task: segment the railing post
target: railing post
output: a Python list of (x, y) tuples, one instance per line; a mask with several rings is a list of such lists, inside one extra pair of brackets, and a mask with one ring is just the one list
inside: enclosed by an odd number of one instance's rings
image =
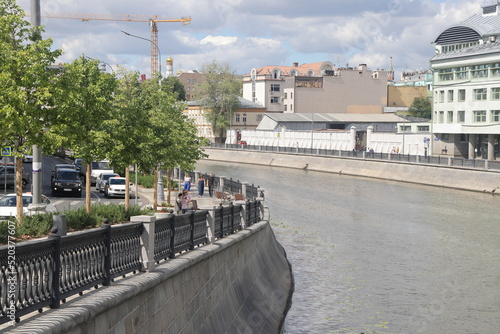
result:
[(452, 157), (448, 157), (448, 166), (452, 166), (453, 162), (452, 164)]
[(144, 229), (141, 235), (141, 247), (142, 271), (153, 271), (155, 268), (154, 254), (155, 244), (155, 230), (156, 216), (149, 216), (144, 215), (140, 216), (132, 216), (130, 220), (133, 222), (143, 222)]
[(111, 225), (107, 222), (109, 222), (108, 219), (104, 219), (101, 228), (105, 229), (105, 247), (104, 268), (104, 279), (103, 286), (109, 286), (111, 283)]
[(220, 223), (220, 233), (219, 238), (223, 238), (224, 234), (224, 225), (223, 208), (222, 203), (221, 203), (218, 208), (217, 210), (221, 211), (220, 212), (220, 218), (221, 216)]
[(174, 259), (175, 257), (175, 231), (175, 220), (176, 216), (174, 215), (171, 220), (170, 223), (171, 234), (169, 242), (169, 246), (170, 252), (169, 257), (170, 259)]
[(231, 201), (230, 206), (230, 218), (231, 234), (235, 233), (234, 232), (234, 205)]
[(485, 165), (484, 167), (487, 171), (489, 168), (489, 160), (485, 160)]
[(194, 250), (194, 218), (195, 212), (193, 211), (191, 211), (189, 216), (190, 226), (190, 243), (189, 250)]
[(420, 156), (418, 155), (416, 155), (416, 163), (420, 163)]
[(215, 240), (215, 206), (210, 210), (208, 210), (207, 223), (207, 240), (209, 244), (213, 243)]
[(219, 183), (218, 181), (219, 187), (219, 191), (224, 191), (224, 186), (225, 176), (220, 176), (219, 179)]
[(61, 252), (61, 236), (57, 234), (57, 228), (52, 228), (50, 234), (47, 238), (53, 240), (53, 252), (52, 256), (54, 265), (52, 276), (53, 274), (52, 285), (52, 299), (50, 307), (56, 309), (60, 307), (60, 290), (61, 268), (61, 258), (60, 260)]
[(248, 225), (247, 222), (248, 217), (247, 216), (247, 211), (248, 201), (247, 199), (243, 205), (241, 205), (241, 211), (242, 225), (242, 229), (246, 229)]

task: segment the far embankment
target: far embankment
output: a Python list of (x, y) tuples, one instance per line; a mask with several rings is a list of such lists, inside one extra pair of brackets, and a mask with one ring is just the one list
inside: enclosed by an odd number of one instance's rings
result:
[(500, 171), (482, 170), (453, 166), (432, 165), (406, 162), (342, 157), (335, 157), (289, 153), (271, 152), (231, 149), (206, 148), (207, 160), (252, 164), (325, 172), (405, 182), (473, 191), (495, 193), (500, 187)]

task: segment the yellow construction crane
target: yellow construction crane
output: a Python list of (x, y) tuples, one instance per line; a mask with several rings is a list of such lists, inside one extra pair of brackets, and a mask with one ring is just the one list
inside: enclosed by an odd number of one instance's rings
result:
[(149, 16), (145, 15), (99, 14), (69, 13), (48, 13), (44, 12), (41, 16), (45, 18), (74, 19), (78, 19), (84, 21), (96, 20), (113, 21), (145, 22), (149, 23), (151, 30), (151, 75), (159, 72), (159, 58), (158, 35), (157, 23), (166, 22), (182, 22), (183, 26), (191, 23), (191, 17), (185, 17), (178, 19), (167, 18), (157, 15), (151, 15)]

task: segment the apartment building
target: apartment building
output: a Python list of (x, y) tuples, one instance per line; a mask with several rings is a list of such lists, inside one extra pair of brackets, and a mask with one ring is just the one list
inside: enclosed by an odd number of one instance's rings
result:
[(480, 13), (476, 14), (459, 24), (453, 25), (442, 32), (434, 42), (436, 53), (429, 61), (434, 72), (433, 95), (433, 131), (434, 135), (433, 154), (440, 154), (444, 152), (456, 156), (493, 160), (499, 155), (500, 129), (500, 41), (500, 11), (499, 0), (483, 2)]

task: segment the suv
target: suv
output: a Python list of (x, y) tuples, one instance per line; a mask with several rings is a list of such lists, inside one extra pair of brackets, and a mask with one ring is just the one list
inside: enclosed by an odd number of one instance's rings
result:
[(78, 197), (81, 197), (82, 191), (82, 183), (80, 177), (79, 172), (74, 169), (60, 168), (54, 172), (51, 185), (52, 191), (52, 196), (56, 196), (59, 194), (63, 194), (69, 193), (74, 194)]
[[(5, 164), (0, 166), (0, 187), (14, 187), (15, 183), (15, 166), (10, 164)], [(30, 175), (23, 170), (22, 177), (22, 187), (24, 188), (29, 184), (30, 180)]]

